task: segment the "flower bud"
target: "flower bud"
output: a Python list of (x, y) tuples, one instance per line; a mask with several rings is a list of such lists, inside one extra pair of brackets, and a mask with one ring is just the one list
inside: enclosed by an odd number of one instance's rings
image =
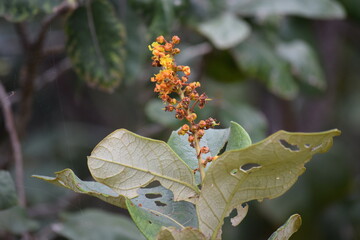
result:
[(188, 140), (191, 144), (194, 140), (195, 139), (193, 135), (189, 135)]
[(201, 128), (205, 128), (207, 124), (206, 125), (206, 121), (202, 120), (199, 122), (199, 127)]
[(156, 42), (160, 43), (161, 45), (165, 40), (166, 39), (162, 36), (160, 36), (156, 38)]
[(186, 118), (189, 122), (193, 122), (197, 117), (196, 113), (191, 113), (190, 115), (186, 116)]
[(172, 42), (175, 44), (179, 44), (180, 42), (180, 38), (177, 36), (173, 36), (172, 38)]
[(190, 125), (184, 124), (181, 129), (182, 130), (186, 132), (189, 131), (190, 127), (188, 126)]

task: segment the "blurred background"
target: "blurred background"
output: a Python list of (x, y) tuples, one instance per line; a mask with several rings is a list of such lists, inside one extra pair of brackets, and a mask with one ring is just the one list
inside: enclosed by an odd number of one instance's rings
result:
[[(168, 38), (175, 34), (182, 38), (177, 63), (190, 66), (192, 73), (190, 80), (202, 82), (202, 89), (212, 100), (200, 114), (205, 118), (211, 116), (220, 121), (223, 128), (229, 127), (230, 121), (237, 121), (248, 131), (254, 143), (281, 129), (302, 132), (321, 131), (338, 128), (343, 134), (335, 139), (333, 148), (326, 154), (316, 155), (296, 184), (282, 197), (261, 202), (251, 202), (248, 215), (238, 227), (232, 227), (228, 219), (223, 228), (223, 239), (266, 239), (294, 213), (300, 213), (304, 223), (292, 239), (332, 239), (341, 240), (360, 239), (360, 0), (212, 0), (208, 1), (192, 0), (0, 0), (0, 81), (7, 94), (1, 100), (10, 104), (20, 141), (23, 160), (26, 204), (0, 210), (0, 239), (137, 239), (125, 236), (127, 231), (137, 231), (124, 210), (116, 208), (91, 197), (77, 194), (31, 177), (33, 174), (53, 176), (55, 172), (70, 167), (82, 180), (92, 180), (85, 159), (98, 142), (115, 129), (124, 128), (144, 136), (167, 141), (170, 133), (182, 125), (170, 113), (162, 112), (163, 105), (154, 92), (150, 77), (158, 70), (151, 67), (150, 52), (147, 47), (160, 33)], [(5, 119), (1, 113), (0, 122), (0, 169), (10, 172), (14, 182), (18, 181)]]

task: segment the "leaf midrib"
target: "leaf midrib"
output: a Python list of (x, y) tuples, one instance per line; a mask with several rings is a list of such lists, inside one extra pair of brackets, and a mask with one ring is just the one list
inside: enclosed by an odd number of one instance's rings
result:
[(145, 169), (140, 168), (126, 164), (119, 162), (112, 161), (105, 159), (93, 156), (90, 156), (90, 158), (93, 158), (102, 161), (110, 163), (119, 165), (139, 171), (148, 173), (154, 176), (158, 177), (171, 181), (184, 185), (189, 188), (193, 190), (198, 194), (201, 192), (194, 186), (186, 182), (181, 181), (178, 179), (172, 178), (165, 175), (161, 175), (152, 171)]

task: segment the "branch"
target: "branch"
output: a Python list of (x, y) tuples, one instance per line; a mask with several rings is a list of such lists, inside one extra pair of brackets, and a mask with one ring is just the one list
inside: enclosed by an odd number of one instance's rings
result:
[(15, 28), (19, 37), (20, 41), (21, 44), (24, 50), (25, 50), (29, 47), (30, 43), (30, 41), (27, 33), (25, 24), (23, 23), (17, 23), (16, 25), (15, 23)]
[(36, 90), (38, 90), (48, 83), (55, 81), (60, 76), (65, 72), (71, 69), (72, 67), (70, 60), (67, 58), (66, 58), (62, 60), (57, 64), (51, 68), (42, 73), (35, 81), (35, 86)]
[(24, 184), (24, 178), (23, 161), (20, 142), (16, 131), (15, 124), (10, 102), (7, 94), (4, 87), (0, 81), (0, 101), (3, 111), (5, 122), (5, 127), (9, 135), (11, 146), (13, 153), (14, 160), (15, 166), (15, 171), (16, 185), (18, 193), (20, 206), (25, 207), (26, 203), (26, 198)]

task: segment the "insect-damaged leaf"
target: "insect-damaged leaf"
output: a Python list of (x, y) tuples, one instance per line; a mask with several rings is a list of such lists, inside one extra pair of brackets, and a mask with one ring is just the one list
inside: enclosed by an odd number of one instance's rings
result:
[(104, 90), (111, 91), (119, 84), (123, 76), (124, 66), (123, 60), (124, 56), (123, 50), (124, 32), (122, 24), (117, 18), (114, 10), (112, 6), (108, 1), (100, 0), (88, 1), (86, 5), (76, 9), (67, 20), (65, 25), (67, 37), (66, 48), (71, 60), (78, 75), (86, 81), (89, 85), (98, 87)]
[(104, 201), (117, 206), (124, 208), (126, 208), (125, 201), (125, 197), (124, 197), (117, 193), (107, 186), (103, 184), (97, 182), (91, 181), (83, 181), (78, 178), (71, 169), (65, 169), (55, 173), (56, 177), (49, 177), (45, 176), (33, 175), (33, 177), (44, 180), (53, 184), (73, 190), (75, 192), (89, 195), (94, 196)]
[(223, 154), (211, 165), (206, 173), (202, 189), (197, 205), (197, 210), (199, 221), (199, 229), (208, 237), (212, 239), (220, 239), (224, 218), (228, 216), (233, 209), (243, 203), (256, 199), (261, 200), (265, 198), (274, 198), (280, 196), (285, 192), (295, 183), (297, 179), (305, 170), (304, 164), (309, 161), (314, 154), (328, 151), (332, 145), (333, 137), (340, 134), (340, 130), (331, 130), (326, 132), (314, 133), (292, 133), (280, 131), (272, 135), (260, 142), (239, 150), (228, 151)]
[(155, 183), (155, 181), (145, 188), (141, 188), (138, 190), (139, 196), (133, 199), (127, 201), (127, 206), (131, 216), (138, 227), (148, 239), (155, 239), (162, 227), (173, 227), (177, 229), (182, 229), (189, 227), (198, 228), (198, 222), (195, 207), (191, 202), (181, 201), (173, 202), (173, 193), (160, 185), (151, 187), (149, 187)]
[(108, 186), (116, 192), (130, 199), (138, 196), (138, 189), (145, 186), (154, 181), (159, 181), (161, 185), (173, 192), (175, 201), (185, 200), (193, 202), (193, 198), (199, 191), (195, 184), (193, 172), (165, 142), (151, 139), (139, 136), (124, 129), (119, 129), (109, 135), (96, 146), (88, 158), (88, 166), (92, 175), (95, 180)]
[(179, 230), (175, 228), (172, 227), (166, 228), (163, 227), (161, 231), (157, 237), (157, 240), (202, 240), (206, 240), (205, 236), (197, 229), (189, 227)]

